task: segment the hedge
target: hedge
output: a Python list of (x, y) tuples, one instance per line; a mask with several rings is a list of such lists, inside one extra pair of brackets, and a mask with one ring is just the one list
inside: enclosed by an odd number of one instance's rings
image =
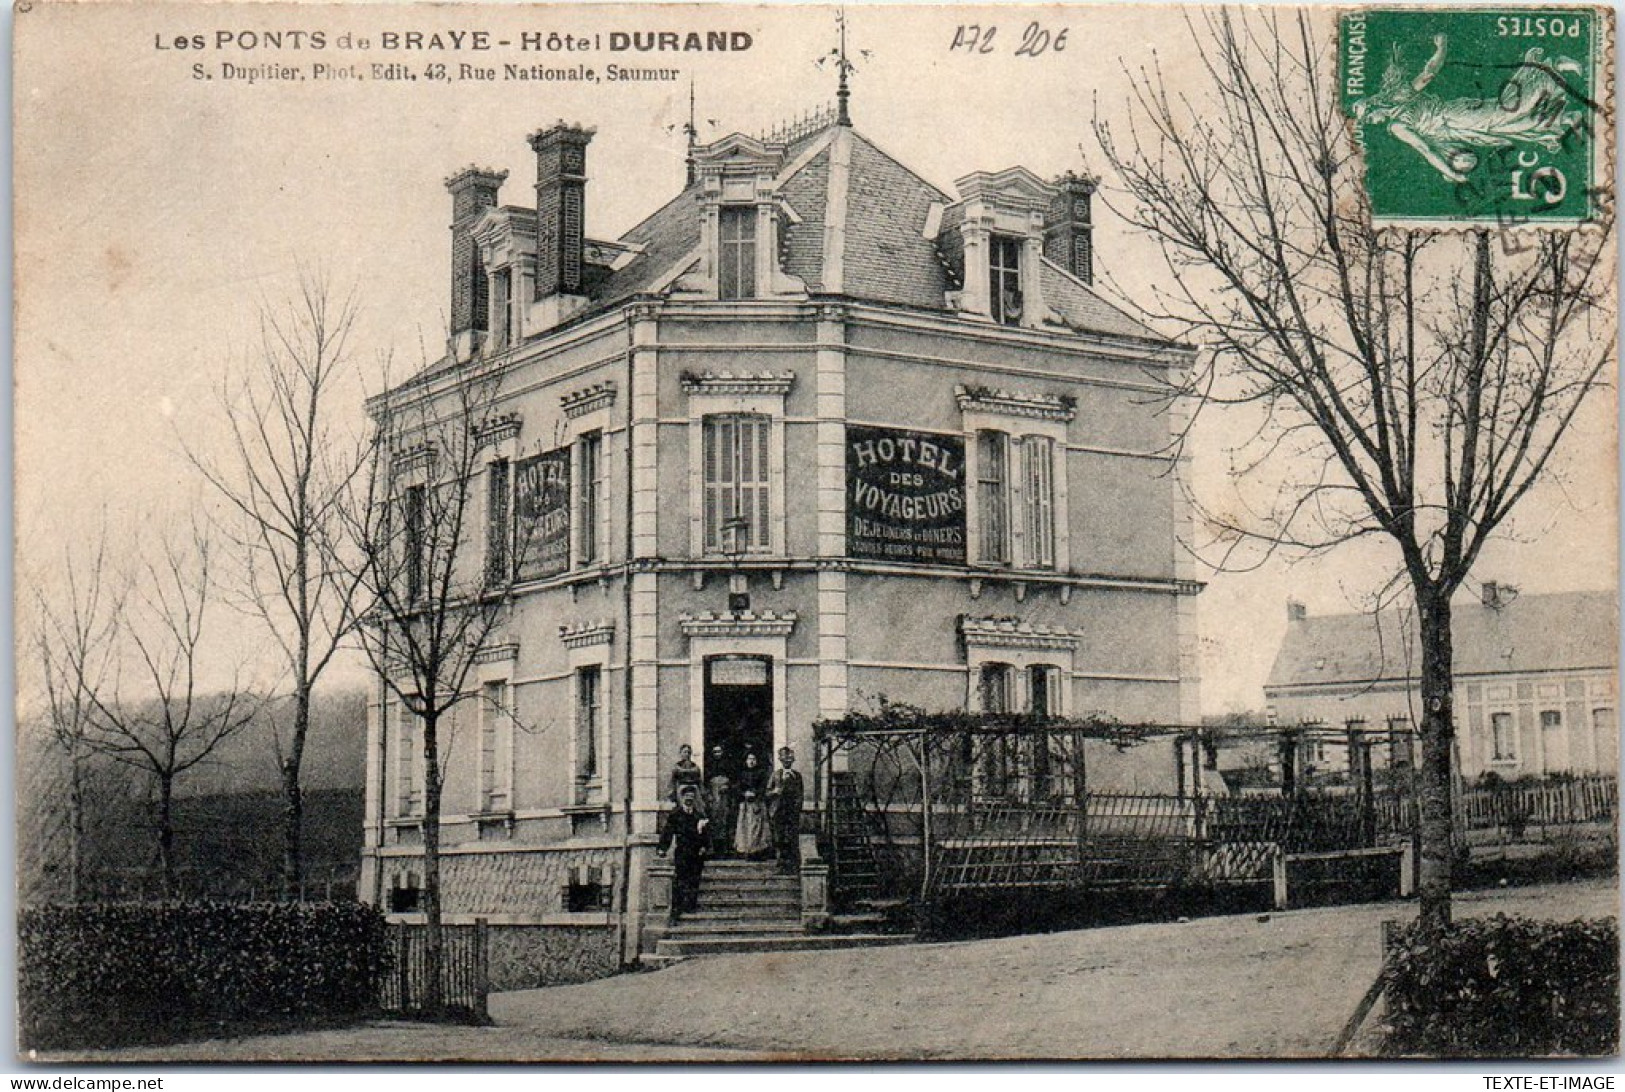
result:
[(1399, 930), (1388, 950), (1386, 1050), (1391, 1054), (1451, 1057), (1527, 1057), (1557, 1055), (1613, 1055), (1618, 1048), (1620, 1014), (1620, 965), (1617, 922), (1611, 918), (1555, 922), (1502, 915), (1454, 922), (1440, 937), (1426, 938), (1418, 922)]
[(50, 1049), (95, 1047), (164, 1040), (205, 1025), (214, 1028), (295, 1018), (324, 1020), (356, 1015), (376, 1005), (378, 980), (387, 959), (383, 918), (376, 908), (354, 903), (260, 903), (172, 902), (53, 906), (25, 909), (19, 915), (18, 972), (20, 1034), (23, 1048)]

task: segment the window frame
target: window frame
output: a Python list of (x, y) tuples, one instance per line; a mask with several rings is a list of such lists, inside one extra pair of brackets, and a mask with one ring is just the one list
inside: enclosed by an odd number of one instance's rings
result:
[(573, 759), (574, 777), (577, 787), (602, 781), (603, 761), (600, 732), (604, 718), (604, 682), (603, 665), (595, 663), (578, 666), (572, 671), (575, 745)]
[(585, 428), (576, 436), (573, 446), (574, 471), (572, 485), (574, 490), (577, 525), (573, 530), (573, 567), (580, 568), (603, 563), (606, 544), (604, 530), (607, 478), (605, 460), (604, 430), (600, 428)]
[(708, 548), (705, 522), (706, 510), (705, 423), (708, 418), (736, 415), (766, 418), (767, 521), (765, 545), (758, 543), (745, 552), (748, 557), (778, 557), (784, 554), (786, 538), (785, 404), (795, 378), (793, 371), (778, 374), (744, 377), (708, 374), (684, 376), (683, 388), (688, 397), (689, 494), (690, 508), (690, 555), (695, 558), (721, 558), (725, 556), (719, 548)]
[[(477, 699), (479, 712), (479, 754), (478, 801), (480, 813), (489, 815), (511, 814), (513, 810), (513, 733), (515, 709), (512, 696), (513, 689), (508, 678), (504, 677), (480, 680)], [(501, 695), (493, 710), (490, 695), (494, 689)]]
[(427, 532), (428, 510), (428, 485), (423, 482), (409, 482), (402, 491), (402, 513), (403, 559), (406, 601), (413, 604), (421, 602), (428, 593), (428, 575), (425, 565), (425, 554), (428, 550)]
[[(1519, 760), (1519, 731), (1516, 714), (1511, 710), (1489, 710), (1487, 714), (1488, 721), (1490, 762), (1494, 764), (1516, 764)], [(1498, 722), (1508, 725), (1507, 739), (1510, 745), (1503, 751), (1497, 730)], [(1504, 717), (1504, 721), (1497, 720)]]
[[(974, 492), (967, 505), (968, 564), (973, 567), (1021, 572), (1067, 572), (1071, 565), (1071, 523), (1067, 472), (1069, 451), (1066, 439), (1067, 421), (1020, 420), (1007, 415), (967, 409), (963, 413), (966, 442), (966, 481)], [(989, 433), (1003, 435), (1004, 463), (1003, 501), (997, 502), (1005, 533), (1003, 560), (991, 556), (984, 520), (989, 504), (984, 498), (985, 478), (983, 436)], [(1033, 495), (1027, 443), (1036, 439), (1049, 453), (1047, 498)], [(1035, 530), (1048, 531), (1047, 540), (1034, 543)]]
[[(995, 323), (1005, 326), (1022, 326), (1026, 307), (1026, 298), (1023, 291), (1026, 237), (993, 231), (988, 237), (988, 294), (989, 314)], [(1013, 314), (1006, 310), (1005, 291), (1013, 291), (1015, 306)]]
[[(758, 206), (751, 204), (723, 203), (718, 206), (717, 233), (717, 299), (724, 301), (756, 300), (760, 294), (757, 273), (760, 239)], [(730, 226), (748, 229), (739, 231), (730, 238)]]
[[(701, 421), (702, 462), (703, 550), (707, 555), (725, 554), (724, 526), (729, 519), (743, 515), (745, 498), (750, 497), (749, 510), (758, 517), (749, 521), (744, 554), (771, 553), (773, 536), (771, 513), (774, 481), (771, 467), (772, 421), (767, 415), (744, 413), (706, 414)], [(711, 477), (712, 467), (724, 465), (728, 471), (727, 479), (714, 481)], [(719, 459), (713, 457), (718, 445), (726, 446)], [(745, 475), (747, 468), (756, 472), (748, 482)], [(714, 510), (718, 516), (714, 528), (710, 518)], [(718, 497), (718, 507), (713, 509), (712, 496)], [(725, 434), (727, 438), (720, 441), (714, 438)]]

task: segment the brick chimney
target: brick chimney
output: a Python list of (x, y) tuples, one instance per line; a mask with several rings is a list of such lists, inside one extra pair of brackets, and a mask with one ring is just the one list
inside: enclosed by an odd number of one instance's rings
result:
[(485, 211), (497, 205), (498, 193), (508, 173), (468, 167), (447, 179), (445, 185), (453, 200), (452, 215), (450, 335), (459, 357), (467, 354), (488, 328), (488, 297), (486, 273), (471, 229)]
[(1286, 603), (1288, 622), (1302, 622), (1307, 620), (1307, 609), (1304, 603), (1290, 599)]
[(1093, 283), (1094, 257), (1092, 231), (1092, 198), (1098, 187), (1098, 178), (1067, 172), (1054, 180), (1055, 195), (1045, 216), (1044, 256), (1086, 283)]
[(535, 299), (539, 301), (557, 295), (580, 296), (583, 292), (586, 149), (596, 131), (560, 121), (531, 135), (529, 142), (537, 157), (536, 206), (537, 216), (537, 241)]

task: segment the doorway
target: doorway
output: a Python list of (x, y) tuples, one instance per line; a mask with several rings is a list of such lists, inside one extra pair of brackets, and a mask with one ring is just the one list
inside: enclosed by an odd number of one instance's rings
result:
[[(770, 656), (723, 655), (706, 658), (705, 665), (704, 709), (704, 753), (699, 757), (707, 778), (723, 773), (736, 784), (745, 765), (745, 755), (755, 753), (760, 769), (770, 771), (773, 765), (773, 699)], [(714, 752), (719, 746), (723, 750), (719, 760)]]

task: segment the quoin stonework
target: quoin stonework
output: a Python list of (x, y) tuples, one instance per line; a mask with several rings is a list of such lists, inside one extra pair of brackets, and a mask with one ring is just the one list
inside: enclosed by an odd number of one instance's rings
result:
[[(512, 606), (480, 655), (478, 693), (458, 708), (446, 764), (442, 866), (446, 921), (486, 918), (500, 931), (515, 984), (602, 973), (648, 952), (662, 925), (665, 891), (653, 851), (680, 746), (689, 745), (710, 776), (794, 747), (816, 806), (811, 725), (887, 699), (923, 707), (1105, 716), (1132, 723), (1197, 723), (1195, 579), (1177, 543), (1190, 519), (1169, 460), (1182, 420), (1161, 397), (1191, 357), (1097, 293), (1092, 178), (1082, 172), (1046, 179), (1020, 166), (971, 171), (939, 190), (849, 123), (843, 108), (763, 139), (738, 133), (691, 149), (686, 185), (619, 240), (587, 235), (594, 186), (592, 146), (617, 134), (560, 121), (529, 136), (536, 174), (513, 193), (505, 171), (469, 168), (449, 178), (451, 331), (446, 357), (370, 406), (376, 418), (477, 375), (498, 378), (499, 399), (484, 427), (475, 562), (512, 580)], [(412, 921), (422, 874), (420, 747), (416, 726), (379, 684), (371, 712), (362, 897)], [(1166, 747), (1144, 788), (1162, 792), (1174, 776)]]

